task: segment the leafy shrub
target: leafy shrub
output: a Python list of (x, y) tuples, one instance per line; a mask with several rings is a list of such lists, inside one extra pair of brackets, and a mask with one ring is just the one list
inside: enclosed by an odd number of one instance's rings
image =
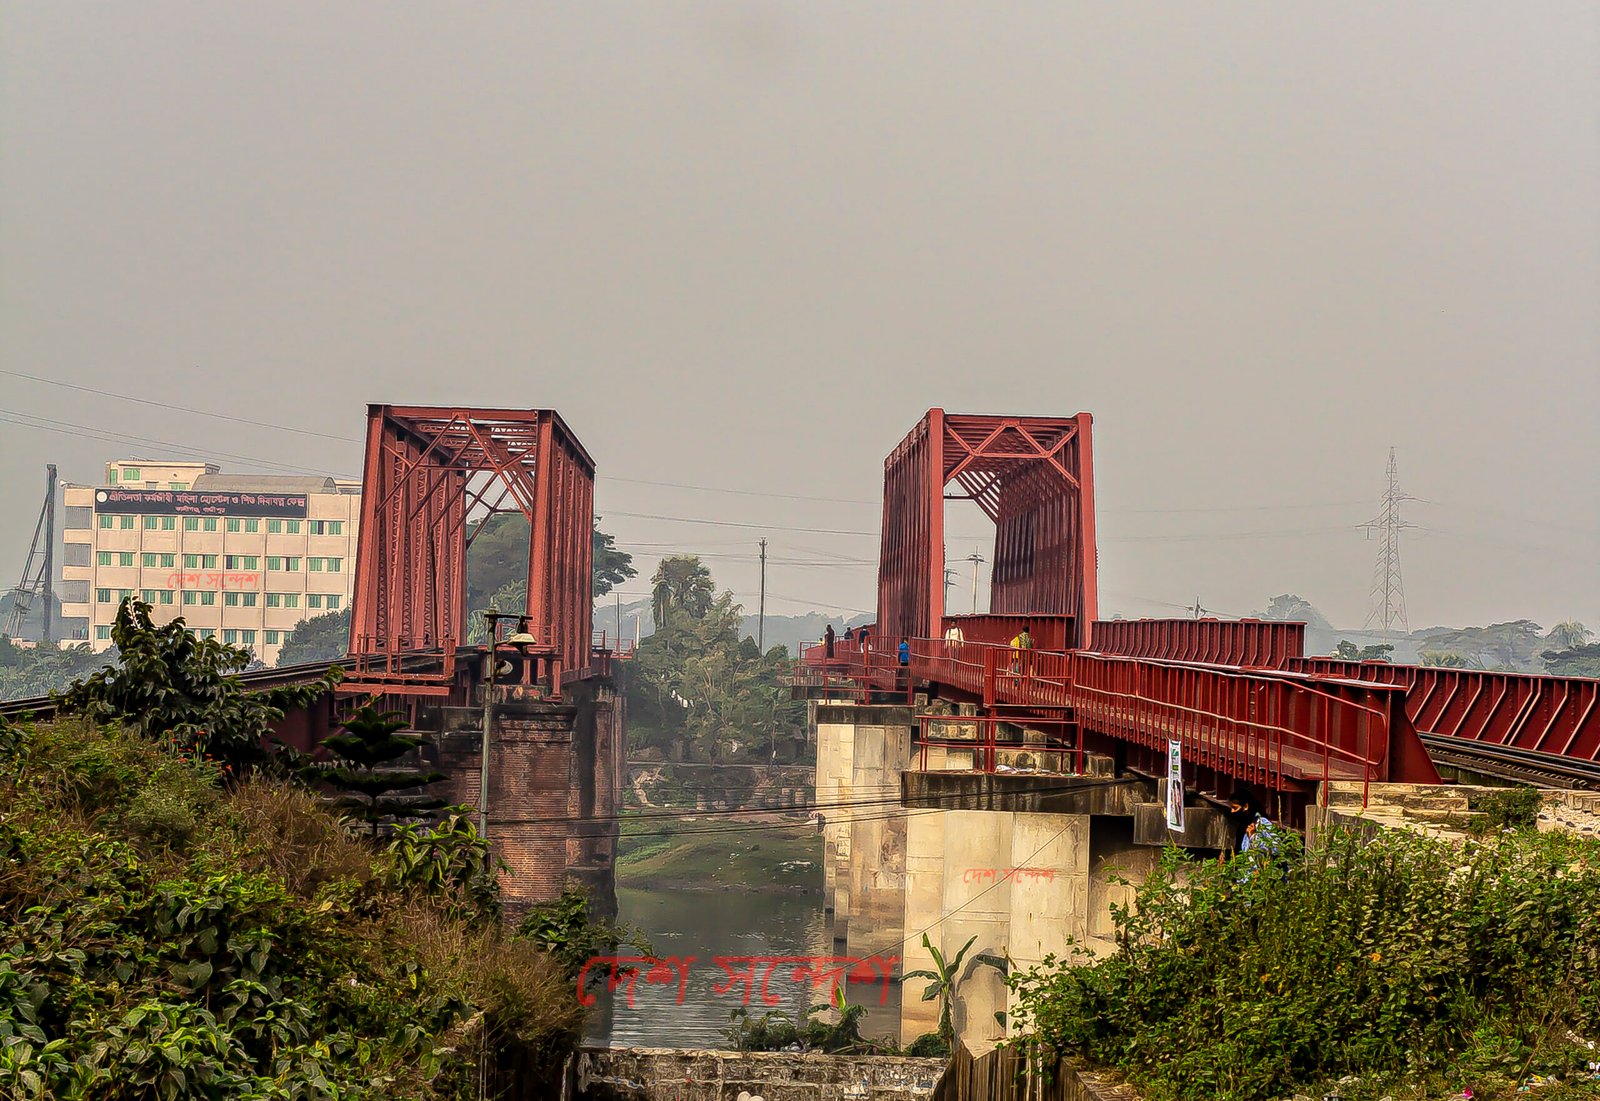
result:
[[(0, 1095), (104, 1101), (183, 1098), (403, 1098), (421, 1101), (476, 1097), (481, 1083), (549, 1082), (575, 1039), (580, 1013), (561, 968), (545, 954), (455, 907), (459, 877), (446, 876), (443, 895), (425, 888), (387, 853), (352, 837), (307, 794), (270, 781), (249, 780), (225, 792), (215, 766), (179, 759), (139, 736), (78, 723), (22, 730), (0, 757), (0, 930)], [(481, 870), (487, 855), (445, 865)]]
[(1531, 830), (1537, 827), (1538, 816), (1542, 807), (1542, 794), (1536, 787), (1518, 786), (1482, 794), (1476, 798), (1476, 809), (1484, 815), (1483, 827), (1485, 831), (1514, 830)]
[(1558, 1040), (1568, 1027), (1591, 1036), (1600, 1024), (1600, 846), (1547, 835), (1500, 835), (1462, 850), (1402, 831), (1386, 831), (1370, 843), (1335, 834), (1323, 849), (1295, 856), (1285, 867), (1192, 863), (1172, 850), (1129, 907), (1117, 911), (1117, 952), (1099, 963), (1055, 962), (1011, 978), (1017, 1021), (1046, 1055), (1076, 1055), (1123, 1069), (1155, 1098), (1268, 1099), (1350, 1074), (1381, 1080), (1406, 1071), (1422, 1077), (1450, 1066), (1457, 1054), (1483, 1046), (1483, 1029), (1531, 1053), (1525, 1066), (1562, 1063)]

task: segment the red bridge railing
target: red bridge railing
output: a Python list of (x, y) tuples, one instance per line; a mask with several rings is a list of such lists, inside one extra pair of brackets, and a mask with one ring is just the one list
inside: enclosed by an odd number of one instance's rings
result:
[(1405, 712), (1412, 725), (1420, 732), (1549, 753), (1582, 760), (1600, 761), (1600, 680), (1580, 678), (1371, 662), (1355, 662), (1329, 657), (1310, 657), (1291, 661), (1292, 669), (1319, 676), (1333, 676), (1399, 686), (1405, 690)]
[(1164, 660), (1274, 669), (1287, 668), (1303, 655), (1306, 623), (1262, 620), (1174, 619), (1102, 620), (1094, 622), (1090, 647), (1099, 653)]
[[(836, 646), (831, 662), (811, 647), (802, 654), (804, 667), (858, 680), (869, 691), (910, 693), (914, 684), (938, 684), (971, 697), (985, 709), (1011, 709), (1018, 723), (1028, 722), (1028, 713), (1070, 713), (1081, 727), (1159, 750), (1171, 739), (1182, 742), (1187, 759), (1247, 781), (1279, 787), (1291, 780), (1438, 780), (1406, 720), (1399, 691), (1386, 685), (1347, 679), (1322, 679), (1271, 670), (1248, 671), (1080, 651), (1018, 651), (990, 644), (910, 639), (910, 667), (901, 667), (893, 650), (844, 653)], [(1395, 754), (1396, 738), (1403, 739), (1404, 753)]]

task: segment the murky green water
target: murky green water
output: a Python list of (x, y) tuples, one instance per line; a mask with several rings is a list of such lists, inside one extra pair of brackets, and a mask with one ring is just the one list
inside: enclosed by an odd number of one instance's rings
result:
[[(642, 930), (659, 956), (697, 957), (689, 969), (683, 1004), (679, 1005), (677, 981), (652, 984), (636, 978), (631, 1007), (622, 988), (601, 998), (590, 1014), (585, 1041), (592, 1044), (686, 1048), (724, 1048), (730, 1011), (743, 1006), (744, 987), (737, 985), (724, 994), (713, 993), (713, 986), (728, 981), (727, 972), (711, 960), (718, 956), (830, 956), (835, 953), (825, 928), (821, 893), (618, 889), (620, 920)], [(869, 1005), (865, 1034), (896, 1033), (899, 1019), (899, 990), (890, 984), (887, 1006), (880, 1007), (880, 985), (875, 983), (850, 983), (846, 994), (851, 1002)], [(791, 981), (786, 969), (773, 972), (767, 989), (782, 1000), (776, 1007), (761, 1006), (758, 988), (749, 1008), (754, 1016), (771, 1007), (798, 1017), (821, 995), (807, 983)]]

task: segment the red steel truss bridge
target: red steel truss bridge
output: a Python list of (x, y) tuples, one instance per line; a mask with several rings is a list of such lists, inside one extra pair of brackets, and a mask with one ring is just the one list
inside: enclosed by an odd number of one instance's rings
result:
[[(1222, 799), (1242, 788), (1268, 796), (1284, 813), (1296, 818), (1321, 781), (1438, 784), (1442, 780), (1428, 749), (1544, 763), (1549, 774), (1600, 785), (1600, 680), (1307, 658), (1302, 623), (1200, 619), (1097, 620), (1091, 416), (1063, 418), (951, 415), (934, 408), (886, 459), (877, 621), (865, 634), (804, 648), (795, 683), (808, 694), (870, 702), (904, 702), (918, 707), (921, 751), (940, 744), (971, 748), (977, 768), (992, 769), (1008, 737), (1069, 754), (1108, 754), (1121, 766), (1162, 777), (1169, 741), (1181, 742), (1186, 772), (1200, 791)], [(973, 500), (995, 525), (989, 615), (951, 615), (944, 607), (943, 503), (949, 499)], [(938, 738), (952, 723), (977, 730), (976, 740)], [(1026, 626), (1035, 646), (1017, 651), (1009, 643)]]

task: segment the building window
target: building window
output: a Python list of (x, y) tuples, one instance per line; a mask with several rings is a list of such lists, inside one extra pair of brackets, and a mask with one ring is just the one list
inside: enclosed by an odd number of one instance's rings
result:
[(241, 602), (244, 607), (257, 607), (258, 593), (241, 593)]
[(119, 602), (125, 600), (131, 599), (134, 595), (134, 590), (130, 589), (121, 589), (119, 592)]
[(113, 561), (112, 553), (107, 551), (97, 552), (97, 566), (108, 567), (112, 565)]
[(301, 530), (301, 521), (297, 520), (286, 520), (286, 531), (290, 534), (299, 534)]
[(111, 592), (109, 588), (96, 588), (96, 602), (102, 604), (108, 604), (112, 602)]
[(257, 632), (253, 629), (243, 629), (240, 633), (242, 643), (247, 646), (255, 646)]
[(175, 553), (161, 553), (159, 557), (161, 568), (173, 568), (175, 564)]
[(193, 631), (196, 638), (208, 640), (214, 638), (216, 630), (208, 628), (198, 628)]
[(310, 522), (310, 534), (317, 535), (327, 534), (332, 535), (342, 535), (342, 521), (325, 521), (315, 520)]
[(235, 592), (226, 592), (224, 595), (224, 606), (235, 607), (239, 606), (239, 600), (240, 594)]
[(281, 638), (281, 632), (277, 630), (265, 630), (265, 644), (269, 646), (279, 645)]
[(299, 598), (300, 594), (296, 593), (283, 593), (284, 607), (294, 609), (299, 607)]
[(255, 571), (259, 569), (259, 564), (260, 560), (259, 556), (251, 555), (244, 556), (245, 562), (245, 569), (249, 571)]
[(123, 478), (124, 482), (141, 480), (142, 476), (140, 468), (130, 467), (126, 467), (123, 471)]
[(135, 556), (134, 552), (118, 552), (118, 565), (125, 567), (132, 567), (135, 563)]
[(184, 516), (184, 531), (199, 531), (199, 518), (192, 516)]
[(325, 598), (325, 605), (328, 610), (339, 610), (342, 600), (341, 596), (329, 594)]
[(184, 553), (183, 558), (184, 568), (190, 570), (199, 568), (199, 554), (194, 554)]
[(108, 483), (112, 485), (116, 485), (118, 481), (118, 471), (114, 468), (110, 468), (108, 471)]
[(307, 559), (309, 572), (323, 572), (323, 567), (324, 559), (317, 557), (311, 557)]
[(319, 594), (306, 594), (306, 605), (308, 609), (314, 609), (321, 610), (323, 597)]
[(218, 556), (214, 554), (203, 554), (201, 557), (202, 568), (212, 570), (217, 568)]
[(198, 603), (198, 593), (194, 591), (183, 591), (182, 596), (182, 603), (185, 605), (193, 605)]
[(160, 517), (161, 522), (160, 527), (162, 531), (172, 531), (176, 530), (176, 517), (169, 515)]
[(244, 530), (248, 533), (256, 533), (260, 531), (259, 520), (255, 518), (247, 518), (244, 522)]
[(300, 572), (300, 557), (285, 557), (283, 560), (283, 572)]
[(99, 640), (109, 640), (111, 637), (111, 627), (108, 625), (100, 625), (96, 627), (96, 638)]
[(281, 607), (281, 598), (282, 594), (271, 592), (266, 593), (266, 601), (265, 606), (268, 608), (277, 608)]
[(181, 482), (169, 482), (168, 485), (169, 490), (176, 491), (185, 491), (189, 488), (187, 483)]
[(157, 601), (157, 595), (155, 590), (147, 589), (140, 590), (140, 599), (146, 603), (154, 605)]
[(277, 519), (269, 519), (267, 522), (267, 532), (270, 534), (278, 534), (282, 532), (282, 521)]
[(240, 568), (237, 564), (240, 560), (240, 556), (230, 555), (224, 555), (224, 568), (228, 570), (232, 570)]
[(226, 521), (226, 530), (231, 533), (241, 532), (242, 528), (242, 521), (238, 518), (229, 517)]
[(332, 557), (326, 560), (328, 572), (342, 572), (342, 558)]
[(216, 604), (216, 593), (211, 591), (200, 592), (200, 604), (204, 606), (211, 606)]
[(218, 520), (214, 517), (204, 517), (202, 520), (202, 530), (206, 532), (216, 532), (218, 529)]
[(235, 629), (224, 629), (222, 633), (222, 641), (226, 644), (237, 644), (239, 640), (239, 632)]
[(173, 600), (174, 594), (172, 590), (161, 590), (159, 593), (161, 605), (173, 605)]
[(107, 530), (112, 529), (116, 518), (111, 514), (101, 514), (98, 519), (100, 529)]
[(135, 527), (135, 517), (130, 514), (126, 514), (119, 517), (119, 526), (120, 530), (133, 530)]
[(144, 552), (141, 558), (141, 565), (145, 568), (153, 568), (157, 567), (158, 557), (156, 553), (148, 552)]
[(281, 571), (283, 560), (281, 556), (267, 556), (266, 561), (266, 567), (268, 571)]
[(159, 526), (160, 517), (156, 515), (146, 515), (143, 520), (143, 526), (145, 530), (158, 530)]

